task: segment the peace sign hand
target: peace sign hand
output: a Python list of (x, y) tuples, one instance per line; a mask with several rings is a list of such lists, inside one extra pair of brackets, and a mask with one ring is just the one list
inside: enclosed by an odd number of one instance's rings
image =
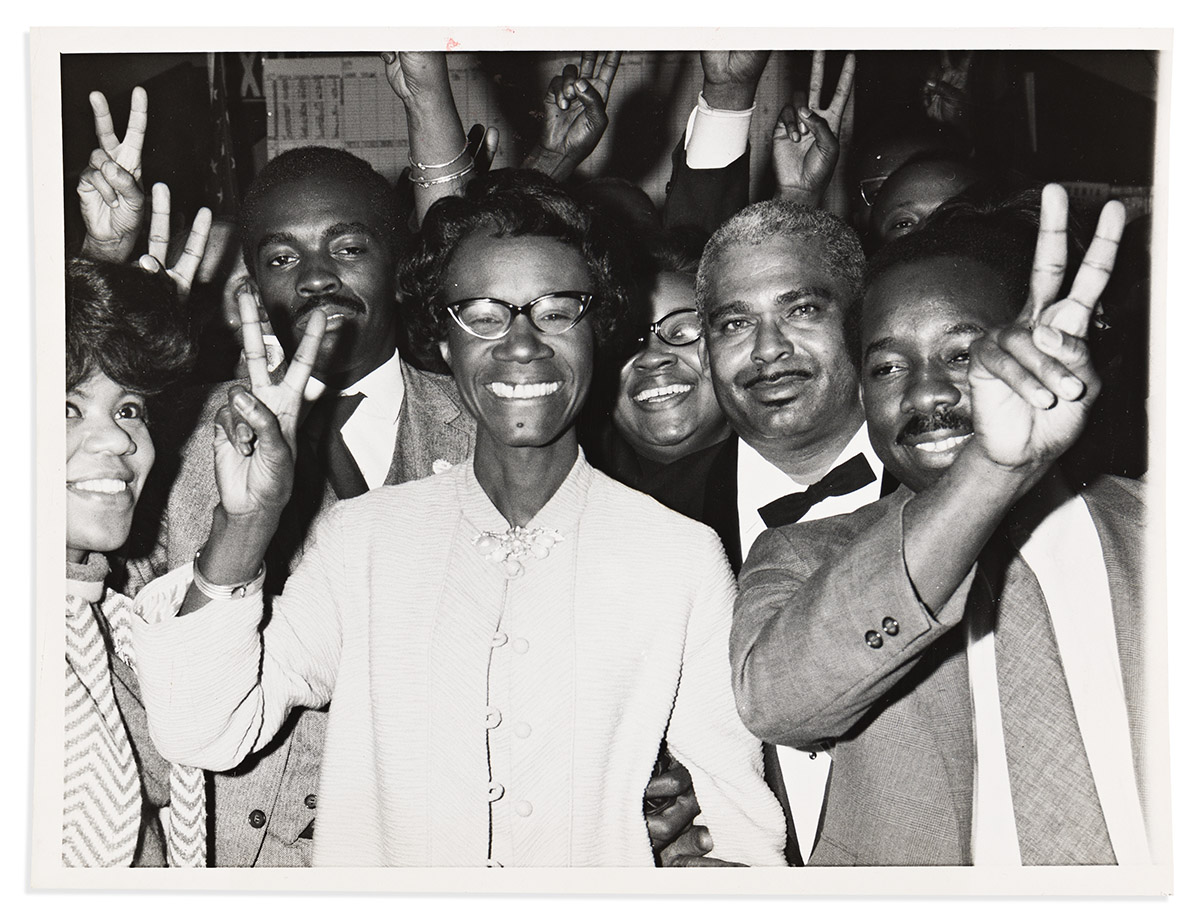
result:
[(325, 331), (325, 313), (314, 309), (291, 364), (280, 382), (273, 383), (268, 371), (257, 296), (247, 284), (237, 293), (245, 358), (251, 383), (250, 392), (240, 385), (230, 388), (228, 403), (217, 412), (214, 442), (214, 457), (218, 489), (225, 514), (231, 518), (264, 516), (277, 518), (290, 497), (296, 453), (296, 439), (304, 392)]
[(541, 114), (542, 128), (537, 158), (559, 162), (551, 174), (561, 180), (592, 153), (601, 140), (609, 122), (606, 106), (622, 55), (620, 51), (607, 51), (601, 61), (598, 52), (582, 52), (580, 65), (566, 64), (561, 74), (552, 78), (543, 101)]
[(90, 93), (89, 99), (93, 112), (97, 139), (100, 145), (91, 155), (88, 165), (81, 174), (77, 189), (85, 230), (83, 255), (105, 261), (124, 262), (131, 256), (143, 221), (145, 194), (140, 182), (142, 167), (141, 159), (148, 114), (148, 100), (144, 89), (137, 87), (132, 92), (130, 116), (125, 136), (121, 141), (116, 138), (111, 114), (105, 96), (99, 92)]
[(1124, 207), (1111, 200), (1101, 213), (1095, 234), (1067, 297), (1054, 302), (1061, 286), (1067, 260), (1067, 196), (1062, 186), (1050, 184), (1043, 191), (1039, 231), (1027, 303), (1014, 324), (984, 336), (971, 346), (969, 373), (975, 438), (991, 461), (1010, 470), (1026, 470), (1038, 474), (1079, 438), (1101, 383), (1090, 359), (1086, 336), (1097, 303), (1111, 273), (1125, 221)]
[(174, 283), (180, 299), (185, 300), (189, 295), (195, 275), (203, 258), (212, 221), (211, 211), (206, 207), (200, 208), (195, 218), (182, 252), (173, 265), (166, 267), (170, 237), (170, 190), (164, 183), (156, 183), (152, 188), (152, 208), (147, 255), (143, 255), (139, 260), (139, 266), (152, 273), (164, 267), (168, 276)]
[(833, 98), (826, 109), (820, 106), (824, 80), (824, 51), (813, 51), (807, 106), (800, 91), (794, 94), (792, 102), (783, 106), (773, 132), (772, 155), (780, 197), (813, 206), (818, 206), (833, 176), (840, 149), (839, 139), (844, 115), (853, 96), (855, 65), (856, 61), (853, 52), (846, 55)]

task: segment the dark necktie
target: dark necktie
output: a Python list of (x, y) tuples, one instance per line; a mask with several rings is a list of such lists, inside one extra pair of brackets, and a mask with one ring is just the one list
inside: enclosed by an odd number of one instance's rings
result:
[(342, 435), (342, 429), (365, 396), (361, 393), (337, 397), (331, 408), (329, 426), (324, 436), (325, 453), (329, 479), (339, 499), (345, 499), (367, 493), (368, 486)]
[(815, 505), (826, 498), (849, 494), (871, 483), (877, 478), (864, 455), (860, 453), (834, 468), (805, 491), (789, 494), (775, 500), (760, 508), (758, 512), (766, 525), (771, 528), (788, 525), (799, 520)]

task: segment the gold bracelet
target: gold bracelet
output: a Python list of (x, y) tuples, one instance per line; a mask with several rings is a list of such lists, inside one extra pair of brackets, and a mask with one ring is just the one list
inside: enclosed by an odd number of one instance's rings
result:
[(469, 139), (464, 141), (464, 145), (461, 151), (449, 161), (439, 164), (429, 164), (421, 163), (413, 159), (410, 152), (409, 157), (409, 162), (414, 169), (420, 169), (424, 170), (429, 169), (445, 168), (457, 162), (463, 155), (467, 153), (469, 146)]
[(203, 547), (195, 553), (193, 565), (193, 583), (200, 592), (211, 600), (223, 601), (246, 598), (262, 591), (265, 583), (265, 560), (261, 565), (254, 579), (234, 585), (219, 585), (211, 583), (200, 572), (198, 563)]
[(458, 172), (432, 179), (427, 180), (423, 178), (416, 177), (413, 173), (409, 173), (409, 181), (424, 188), (428, 188), (454, 180), (468, 174), (473, 171), (475, 167), (473, 162)]

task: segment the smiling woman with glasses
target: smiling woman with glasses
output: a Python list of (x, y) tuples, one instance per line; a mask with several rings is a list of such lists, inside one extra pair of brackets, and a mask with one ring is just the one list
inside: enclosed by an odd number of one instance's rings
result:
[[(744, 729), (733, 703), (727, 647), (735, 585), (716, 534), (593, 470), (580, 451), (574, 426), (592, 382), (596, 350), (615, 345), (629, 301), (619, 251), (587, 210), (551, 180), (527, 173), (499, 173), (476, 181), (463, 198), (444, 198), (431, 209), (400, 275), (416, 343), (437, 352), (452, 372), (464, 406), (478, 423), (472, 460), (429, 478), (340, 502), (320, 521), (303, 558), (262, 628), (262, 594), (230, 584), (214, 587), (196, 615), (143, 628), (142, 641), (155, 662), (154, 729), (175, 756), (225, 770), (267, 743), (293, 707), (331, 705), (321, 775), (314, 862), (319, 865), (506, 866), (652, 866), (656, 860), (642, 807), (662, 741), (688, 769), (719, 860), (783, 866), (783, 816), (763, 777), (762, 746)], [(272, 386), (263, 369), (241, 416), (253, 438), (233, 430), (243, 471), (220, 482), (223, 501), (271, 505), (287, 488), (287, 447), (314, 343), (309, 339), (281, 386)], [(247, 525), (222, 523), (218, 537), (234, 543), (249, 570)], [(254, 376), (262, 343), (249, 331), (245, 347)]]

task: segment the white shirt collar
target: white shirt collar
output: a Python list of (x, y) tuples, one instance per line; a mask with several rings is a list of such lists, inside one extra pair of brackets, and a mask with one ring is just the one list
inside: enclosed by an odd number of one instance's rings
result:
[[(341, 390), (341, 396), (361, 393), (366, 396), (360, 408), (365, 414), (388, 415), (390, 419), (398, 416), (404, 392), (404, 381), (401, 371), (399, 351), (395, 350), (388, 360), (359, 380)], [(315, 377), (310, 377), (305, 388), (304, 397), (305, 401), (316, 401), (326, 389), (326, 385)]]

